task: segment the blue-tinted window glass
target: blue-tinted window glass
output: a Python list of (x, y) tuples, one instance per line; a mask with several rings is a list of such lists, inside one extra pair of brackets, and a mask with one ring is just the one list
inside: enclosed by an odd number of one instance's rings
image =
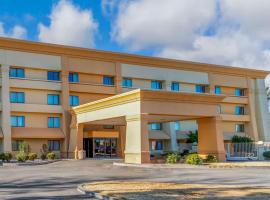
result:
[(48, 128), (60, 128), (60, 118), (58, 117), (49, 117), (48, 120)]
[(70, 106), (78, 106), (79, 104), (79, 97), (78, 96), (74, 96), (72, 95), (68, 98), (70, 98)]
[(69, 82), (79, 82), (79, 77), (78, 73), (69, 73)]
[(205, 93), (205, 86), (201, 85), (196, 85), (196, 92), (199, 93)]
[(24, 92), (10, 92), (10, 102), (13, 103), (24, 103), (25, 101)]
[(163, 149), (162, 146), (162, 141), (157, 141), (156, 144), (156, 150), (162, 150)]
[(104, 76), (103, 79), (103, 84), (106, 85), (114, 85), (114, 78), (109, 76)]
[(24, 69), (20, 68), (10, 68), (9, 75), (10, 77), (23, 78), (25, 77)]
[(11, 126), (14, 127), (24, 127), (25, 125), (25, 120), (24, 116), (11, 116)]
[(219, 86), (215, 86), (215, 94), (221, 94), (221, 87)]
[(59, 151), (60, 149), (60, 141), (58, 140), (49, 140), (48, 143), (48, 147), (49, 151)]
[(132, 79), (124, 78), (122, 80), (122, 86), (125, 87), (132, 87)]
[(162, 82), (160, 81), (151, 81), (151, 89), (162, 89)]
[(60, 79), (60, 72), (52, 71), (48, 71), (47, 75), (47, 79), (50, 80), (59, 81)]
[(48, 94), (47, 99), (48, 106), (49, 105), (59, 105), (59, 95), (57, 94)]
[(180, 84), (177, 82), (172, 82), (171, 86), (171, 90), (174, 91), (179, 91), (180, 89)]
[(161, 130), (161, 124), (159, 123), (152, 123), (151, 126), (151, 130)]
[(245, 93), (244, 89), (238, 88), (236, 88), (235, 91), (235, 96), (244, 96), (245, 94)]
[(175, 122), (174, 125), (175, 130), (180, 130), (180, 122)]
[(235, 109), (235, 114), (238, 115), (244, 115), (244, 107), (240, 106), (236, 106)]
[(244, 132), (245, 131), (244, 128), (245, 130), (244, 124), (236, 124), (235, 128), (236, 130), (234, 131), (239, 132)]

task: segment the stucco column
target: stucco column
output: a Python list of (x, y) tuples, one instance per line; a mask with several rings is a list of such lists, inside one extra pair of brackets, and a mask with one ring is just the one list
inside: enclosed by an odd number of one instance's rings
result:
[(77, 159), (82, 159), (85, 157), (80, 156), (80, 154), (84, 154), (83, 145), (83, 124), (77, 124), (76, 119), (76, 117), (74, 113), (72, 116), (72, 121), (70, 127), (70, 135), (69, 148), (69, 152), (74, 152), (74, 158)]
[(126, 135), (126, 126), (118, 126), (119, 135), (117, 143), (118, 155), (120, 158), (124, 158), (125, 145)]
[(165, 132), (169, 134), (170, 136), (170, 150), (176, 152), (178, 151), (177, 137), (175, 136), (177, 136), (176, 133), (177, 135), (175, 128), (175, 122), (171, 122), (167, 123), (164, 123), (164, 128)]
[[(68, 153), (70, 136), (70, 128), (69, 126), (71, 121), (71, 117), (69, 111), (69, 79), (68, 81), (69, 72), (66, 70), (62, 70), (61, 75), (61, 79), (62, 83), (61, 86), (62, 90), (61, 95), (61, 102), (63, 111), (62, 112), (62, 129), (65, 136), (64, 143), (63, 141), (63, 146), (61, 150), (63, 152), (67, 152), (62, 156), (69, 157)], [(64, 60), (66, 59), (62, 59), (62, 62), (66, 61)]]
[(213, 155), (217, 156), (218, 161), (222, 162), (226, 161), (224, 142), (221, 124), (222, 124), (221, 118), (217, 117), (211, 117), (207, 118), (202, 118), (197, 120), (198, 124), (198, 153), (204, 155)]
[(115, 80), (116, 94), (122, 93), (122, 76), (121, 67), (121, 63), (117, 62), (115, 66)]
[[(259, 139), (259, 136), (258, 131), (256, 117), (256, 110), (255, 87), (255, 80), (250, 78), (248, 78), (248, 98), (249, 102), (248, 107), (248, 113), (246, 114), (249, 114), (251, 119), (249, 123), (245, 123), (247, 124), (248, 134), (249, 135), (256, 141), (260, 140)], [(246, 129), (245, 132), (247, 132)]]
[(2, 97), (2, 130), (4, 135), (3, 148), (4, 146), (3, 150), (6, 151), (10, 152), (12, 151), (11, 134), (11, 127), (10, 120), (11, 116), (10, 109), (11, 108), (10, 101), (9, 92), (10, 94), (9, 75), (9, 66), (7, 65), (1, 65), (2, 83), (1, 95)]
[(150, 161), (149, 145), (148, 128), (148, 122), (145, 115), (137, 115), (135, 116), (126, 116), (126, 136), (125, 157), (125, 163), (137, 163), (135, 164), (149, 163)]

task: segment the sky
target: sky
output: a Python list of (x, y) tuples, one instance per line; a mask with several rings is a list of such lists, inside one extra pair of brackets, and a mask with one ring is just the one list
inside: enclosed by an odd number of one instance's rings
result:
[(185, 60), (242, 67), (258, 69), (270, 70), (270, 0), (264, 0), (138, 0), (22, 0), (0, 0), (0, 36), (44, 42), (53, 43), (120, 52)]

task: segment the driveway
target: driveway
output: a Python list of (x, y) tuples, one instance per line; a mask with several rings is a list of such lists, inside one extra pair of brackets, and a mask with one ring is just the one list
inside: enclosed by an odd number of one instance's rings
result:
[(112, 180), (133, 181), (147, 181), (168, 182), (185, 183), (208, 184), (239, 185), (238, 186), (270, 186), (270, 177), (269, 168), (245, 168), (223, 169), (195, 168), (171, 169), (160, 169), (138, 168), (115, 166), (112, 165), (113, 161), (109, 160), (85, 160), (79, 161), (71, 160), (69, 161), (62, 161), (46, 165), (32, 166), (0, 167), (0, 199), (23, 199), (27, 200), (36, 199), (86, 199), (84, 196), (77, 192), (76, 188), (78, 184), (87, 182), (104, 180), (108, 181)]

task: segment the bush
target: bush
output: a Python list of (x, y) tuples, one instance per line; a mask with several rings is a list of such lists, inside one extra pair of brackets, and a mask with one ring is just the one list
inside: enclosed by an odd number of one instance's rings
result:
[(176, 153), (172, 153), (168, 154), (166, 159), (166, 163), (170, 164), (174, 164), (178, 162), (180, 158), (180, 156)]
[(270, 151), (265, 151), (263, 154), (264, 157), (266, 158), (270, 158)]
[(234, 135), (232, 138), (231, 142), (234, 143), (249, 143), (253, 142), (252, 138), (247, 136), (242, 136)]
[(27, 153), (26, 153), (22, 151), (20, 152), (16, 155), (17, 162), (18, 161), (19, 162), (23, 162), (27, 161), (29, 157), (28, 157)]
[(0, 156), (0, 160), (8, 162), (10, 162), (10, 161), (12, 158), (12, 154), (9, 152), (3, 152), (5, 153), (1, 153)]
[(47, 157), (47, 155), (45, 154), (41, 154), (40, 158), (43, 160), (45, 160)]
[(27, 155), (30, 151), (30, 147), (25, 141), (19, 144), (19, 151), (21, 152), (25, 152)]
[(47, 154), (47, 158), (51, 160), (54, 160), (56, 155), (55, 154), (54, 152), (50, 152)]
[(37, 154), (35, 153), (29, 153), (28, 158), (29, 156), (29, 160), (34, 161), (36, 158), (37, 160)]
[(195, 165), (201, 165), (203, 163), (203, 159), (197, 154), (193, 153), (195, 154), (189, 154), (186, 158), (185, 162), (188, 164)]
[(218, 162), (217, 157), (213, 155), (207, 155), (206, 159), (205, 160), (206, 163), (214, 163)]
[(189, 150), (188, 149), (184, 149), (182, 153), (180, 155), (183, 157), (189, 154)]
[(192, 132), (191, 130), (188, 135), (187, 143), (196, 143), (194, 142), (198, 143), (198, 131)]

